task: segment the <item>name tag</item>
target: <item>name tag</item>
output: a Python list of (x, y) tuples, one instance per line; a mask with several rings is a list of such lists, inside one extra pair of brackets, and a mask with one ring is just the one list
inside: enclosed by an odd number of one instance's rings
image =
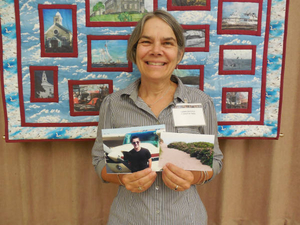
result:
[(206, 125), (204, 116), (203, 107), (201, 103), (179, 103), (181, 104), (176, 104), (175, 108), (173, 108), (173, 116), (175, 127), (190, 126), (204, 126)]

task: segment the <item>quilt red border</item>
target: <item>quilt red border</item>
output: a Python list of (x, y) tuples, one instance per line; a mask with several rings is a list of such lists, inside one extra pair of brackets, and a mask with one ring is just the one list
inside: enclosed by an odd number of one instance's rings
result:
[(5, 131), (5, 141), (8, 142), (9, 142), (8, 133), (8, 121), (6, 103), (5, 95), (4, 84), (4, 77), (3, 72), (4, 68), (3, 63), (3, 44), (2, 35), (2, 31), (1, 18), (0, 20), (0, 74), (1, 88), (2, 102), (4, 115)]

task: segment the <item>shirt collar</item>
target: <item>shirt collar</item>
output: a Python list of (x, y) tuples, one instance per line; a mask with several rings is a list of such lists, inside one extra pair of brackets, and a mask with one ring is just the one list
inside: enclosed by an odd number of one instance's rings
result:
[[(175, 103), (184, 102), (188, 102), (187, 93), (187, 89), (182, 82), (177, 76), (173, 75), (171, 77), (171, 81), (172, 81), (178, 84), (178, 86), (175, 92), (174, 96), (174, 100), (178, 99), (178, 102)], [(138, 98), (138, 90), (141, 80), (140, 78), (134, 82), (129, 85), (128, 86), (127, 88), (123, 89), (122, 93), (121, 94), (122, 96), (125, 95), (129, 96), (134, 102), (136, 102)]]

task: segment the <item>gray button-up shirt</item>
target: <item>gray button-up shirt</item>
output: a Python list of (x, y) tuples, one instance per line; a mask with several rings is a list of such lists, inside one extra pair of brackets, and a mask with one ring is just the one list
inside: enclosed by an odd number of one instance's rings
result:
[[(101, 177), (101, 171), (105, 165), (103, 145), (101, 134), (101, 129), (141, 126), (146, 126), (158, 124), (165, 124), (167, 132), (211, 134), (215, 134), (213, 169), (213, 175), (212, 179), (221, 171), (223, 155), (219, 148), (217, 136), (217, 119), (212, 99), (202, 91), (195, 88), (185, 86), (176, 76), (172, 76), (171, 80), (178, 84), (173, 101), (160, 114), (157, 119), (145, 102), (138, 96), (138, 91), (140, 79), (131, 84), (125, 89), (116, 92), (106, 97), (101, 106), (99, 118), (98, 132), (96, 140), (92, 150), (93, 164), (99, 176)], [(108, 224), (113, 225), (125, 224), (158, 225), (166, 225), (170, 224), (175, 225), (193, 225), (203, 225), (207, 224), (207, 214), (204, 206), (199, 196), (195, 185), (193, 185), (187, 190), (178, 192), (170, 189), (163, 183), (161, 172), (159, 172), (155, 181), (149, 189), (141, 193), (133, 193), (127, 190), (124, 186), (120, 186), (118, 193), (111, 207)], [(172, 108), (178, 103), (184, 102), (193, 103), (202, 103), (206, 122), (206, 126), (196, 127), (174, 127), (172, 112)]]

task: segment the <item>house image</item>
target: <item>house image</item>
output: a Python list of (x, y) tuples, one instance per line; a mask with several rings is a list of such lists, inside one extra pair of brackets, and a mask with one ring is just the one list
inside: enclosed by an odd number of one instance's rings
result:
[(96, 11), (92, 12), (90, 16), (92, 17), (102, 15), (105, 13), (105, 10), (101, 8), (100, 8)]
[(61, 13), (57, 12), (53, 19), (53, 24), (45, 33), (45, 48), (46, 52), (73, 52), (72, 43), (73, 36), (72, 32), (65, 28), (62, 24), (62, 18)]
[(116, 13), (129, 12), (144, 13), (145, 11), (144, 0), (107, 0), (105, 3), (105, 14), (111, 14)]

